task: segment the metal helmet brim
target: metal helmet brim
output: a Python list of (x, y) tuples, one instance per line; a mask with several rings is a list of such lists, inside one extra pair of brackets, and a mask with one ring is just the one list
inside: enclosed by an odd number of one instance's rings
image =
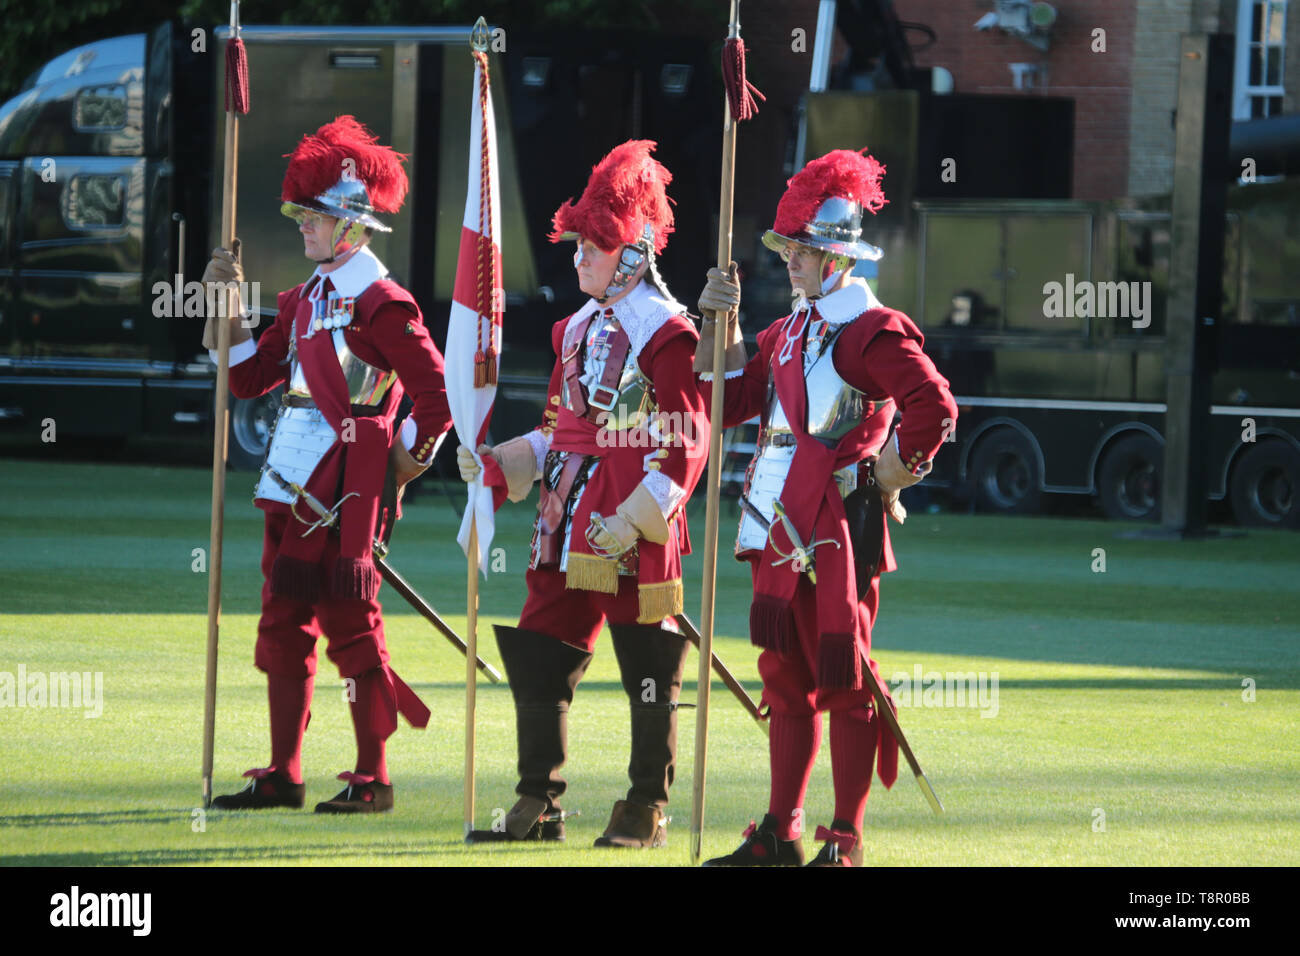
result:
[(294, 218), (298, 209), (319, 213), (365, 226), (378, 232), (392, 232), (391, 228), (375, 217), (369, 194), (364, 183), (358, 178), (344, 175), (331, 188), (313, 198), (282, 202), (281, 211), (286, 217)]

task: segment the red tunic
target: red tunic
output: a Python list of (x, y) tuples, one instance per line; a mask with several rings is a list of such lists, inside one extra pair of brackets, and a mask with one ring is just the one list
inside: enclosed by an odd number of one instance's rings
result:
[[(550, 449), (600, 457), (601, 461), (581, 493), (569, 540), (570, 561), (592, 556), (585, 535), (592, 511), (611, 516), (652, 470), (660, 472), (686, 493), (666, 519), (671, 533), (665, 545), (639, 540), (637, 574), (642, 619), (670, 616), (682, 611), (681, 555), (691, 552), (684, 505), (707, 465), (708, 444), (707, 413), (692, 370), (693, 357), (699, 333), (684, 315), (673, 315), (665, 320), (636, 355), (640, 372), (652, 383), (659, 414), (672, 425), (672, 432), (659, 438), (652, 435), (643, 427), (618, 433), (615, 441), (597, 425), (564, 407), (560, 398), (563, 375), (562, 346), (569, 317), (553, 325), (552, 338), (557, 360), (552, 373), (541, 431), (550, 437)], [(568, 587), (584, 586), (571, 575)]]
[[(848, 544), (842, 505), (834, 515), (826, 511), (840, 502), (829, 472), (880, 451), (892, 418), (890, 407), (880, 405), (892, 398), (903, 419), (896, 433), (902, 460), (914, 473), (933, 457), (958, 414), (946, 381), (923, 352), (923, 336), (906, 315), (886, 308), (868, 308), (850, 320), (834, 344), (833, 361), (837, 374), (871, 401), (862, 424), (847, 435), (826, 456), (823, 487), (809, 488), (796, 476), (800, 494), (787, 497), (787, 508), (806, 543), (830, 535)], [(860, 614), (848, 547), (817, 549), (819, 621), (814, 635), (820, 645), (821, 666), (816, 675), (818, 687), (861, 687), (860, 661), (870, 660), (870, 616)], [(788, 566), (772, 569), (771, 545), (760, 555), (748, 551), (741, 557), (756, 561), (755, 600), (751, 613), (751, 639), (759, 646), (793, 651), (796, 623), (790, 610), (793, 594), (775, 600), (772, 593), (790, 591), (795, 580), (785, 581)], [(748, 361), (741, 375), (727, 379), (724, 396), (724, 427), (734, 426), (761, 414), (765, 409), (769, 375), (777, 352), (784, 341), (786, 316), (758, 335), (759, 352)], [(817, 303), (804, 332), (821, 318), (821, 302), (842, 308), (849, 288)], [(896, 568), (886, 527), (882, 572)], [(832, 650), (848, 653), (856, 645), (851, 658), (827, 660)], [(842, 627), (845, 647), (831, 648)], [(799, 351), (795, 351), (790, 368), (801, 369)], [(803, 453), (802, 442), (791, 471), (793, 476)], [(702, 391), (711, 395), (711, 383), (701, 383)], [(804, 509), (802, 526), (795, 509)], [(786, 403), (786, 415), (796, 414)]]
[[(321, 570), (325, 571), (327, 586), (335, 596), (373, 599), (380, 585), (370, 555), (397, 410), (407, 389), (413, 395), (417, 434), (412, 452), (418, 459), (426, 459), (451, 422), (443, 375), (444, 360), (425, 330), (420, 311), (408, 292), (389, 279), (374, 281), (357, 297), (352, 322), (343, 330), (347, 344), (357, 357), (384, 371), (396, 371), (398, 378), (383, 400), (378, 413), (354, 416), (354, 434), (346, 445), (336, 440), (314, 473), (306, 488), (328, 506), (334, 503), (341, 482), (345, 491), (359, 494), (344, 505), (340, 525), (342, 555), (331, 570), (314, 567), (323, 552), (324, 534), (314, 534), (303, 540), (298, 522), (290, 522), (279, 544), (271, 585), (274, 592), (310, 602), (320, 596)], [(316, 279), (279, 295), (277, 318), (258, 340), (255, 355), (230, 367), (231, 390), (238, 398), (258, 397), (287, 380), (289, 344), (297, 322), (298, 356), (307, 362), (306, 313), (310, 305), (304, 298)], [(350, 413), (346, 395), (312, 395), (323, 412), (331, 402), (345, 416)], [(269, 514), (289, 514), (290, 505), (258, 498), (255, 503)], [(293, 507), (308, 520), (316, 519), (301, 501)], [(322, 362), (335, 362), (331, 349)]]

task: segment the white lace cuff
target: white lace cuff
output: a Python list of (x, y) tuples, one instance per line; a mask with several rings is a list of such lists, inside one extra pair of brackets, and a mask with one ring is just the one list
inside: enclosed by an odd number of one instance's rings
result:
[(645, 474), (642, 483), (654, 498), (666, 520), (670, 519), (686, 496), (685, 490), (660, 471), (650, 471)]
[[(724, 380), (728, 380), (743, 376), (745, 369), (741, 368), (732, 370), (724, 373)], [(712, 382), (714, 377), (712, 372), (699, 372), (698, 375), (700, 380), (704, 382)]]
[(524, 435), (535, 455), (537, 474), (541, 474), (544, 467), (545, 458), (550, 446), (550, 438), (539, 429), (534, 429)]

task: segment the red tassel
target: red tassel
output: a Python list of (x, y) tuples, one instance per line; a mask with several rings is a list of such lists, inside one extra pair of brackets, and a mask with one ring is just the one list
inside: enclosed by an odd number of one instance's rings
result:
[(494, 347), (489, 347), (486, 354), (486, 384), (494, 386), (498, 384), (497, 379), (497, 354)]
[(226, 47), (225, 111), (234, 111), (241, 114), (247, 114), (250, 108), (249, 77), (246, 50), (242, 40), (236, 37), (228, 40)]
[(796, 636), (793, 614), (789, 606), (779, 601), (760, 595), (752, 603), (750, 611), (751, 642), (756, 646), (789, 656), (796, 650)]
[(745, 48), (743, 39), (736, 37), (726, 39), (722, 57), (722, 67), (724, 82), (732, 117), (737, 123), (751, 118), (759, 111), (753, 95), (765, 101), (765, 96), (746, 79)]
[(479, 388), (486, 386), (486, 359), (483, 351), (480, 350), (475, 353), (475, 364), (474, 387)]
[(330, 589), (331, 597), (373, 601), (378, 594), (381, 580), (377, 569), (371, 560), (367, 559), (339, 557), (334, 565)]
[(855, 635), (851, 633), (825, 633), (820, 636), (818, 658), (817, 687), (828, 689), (842, 688), (856, 690), (862, 688), (862, 656), (858, 650)]
[(275, 595), (309, 603), (315, 603), (319, 600), (321, 588), (321, 579), (320, 568), (315, 562), (307, 561), (281, 554), (275, 558), (272, 565), (270, 582), (271, 592)]

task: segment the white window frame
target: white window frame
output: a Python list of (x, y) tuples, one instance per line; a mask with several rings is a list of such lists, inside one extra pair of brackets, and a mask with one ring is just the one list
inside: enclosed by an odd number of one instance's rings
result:
[[(1284, 96), (1287, 0), (1238, 0), (1234, 81), (1233, 116), (1234, 120), (1252, 120), (1252, 101), (1259, 98)], [(1271, 11), (1276, 9), (1282, 17), (1282, 42), (1277, 47), (1280, 56), (1278, 84), (1250, 85), (1249, 80), (1249, 70), (1252, 49), (1259, 45), (1252, 33), (1254, 8), (1260, 3), (1267, 2)]]

